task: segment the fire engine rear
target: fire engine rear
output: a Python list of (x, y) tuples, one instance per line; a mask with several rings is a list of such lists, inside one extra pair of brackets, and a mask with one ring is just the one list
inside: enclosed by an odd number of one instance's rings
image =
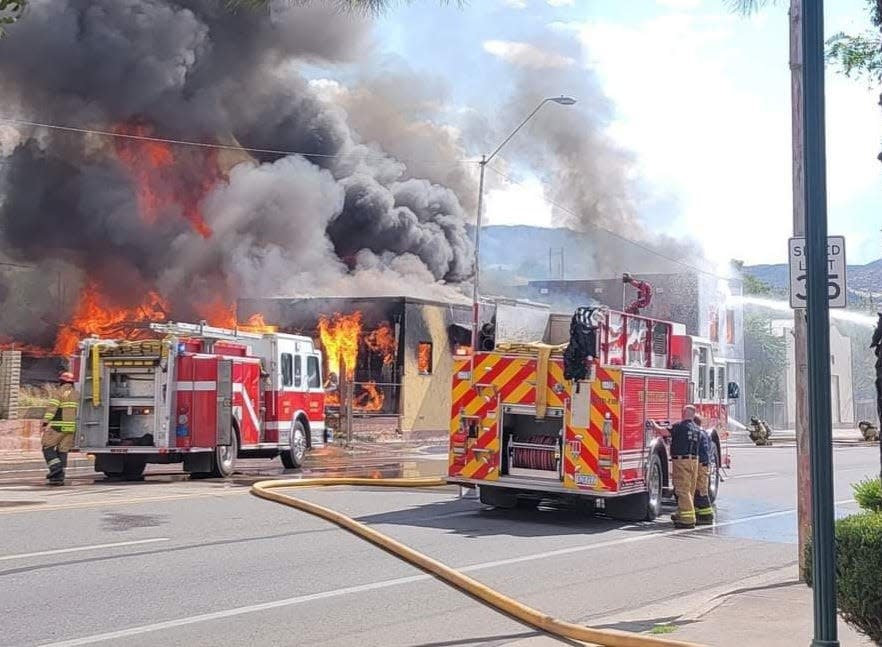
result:
[[(720, 467), (730, 463), (725, 449), (728, 395), (724, 390), (726, 365), (714, 359), (711, 343), (686, 334), (681, 325), (601, 308), (583, 308), (573, 318), (552, 316), (546, 334), (546, 342), (560, 342), (570, 336), (569, 347), (573, 347), (572, 327), (581, 325), (586, 334), (578, 341), (584, 356), (564, 358), (566, 344), (507, 344), (497, 339), (492, 351), (457, 357), (453, 376), (448, 481), (478, 488), (482, 503), (507, 508), (520, 502), (536, 505), (544, 498), (587, 499), (614, 517), (627, 520), (652, 520), (660, 514), (663, 497), (672, 493), (669, 441), (654, 430), (650, 420), (664, 424), (680, 419), (682, 407), (689, 402), (697, 404), (712, 438), (710, 492), (714, 500), (718, 492)], [(575, 360), (577, 377), (569, 380), (565, 375)]]
[(233, 475), (236, 457), (280, 457), (286, 468), (299, 468), (308, 449), (324, 442), (324, 394), (321, 376), (321, 355), (310, 338), (276, 333), (261, 334), (190, 324), (171, 323), (150, 325), (161, 339), (138, 341), (88, 339), (81, 343), (76, 364), (80, 397), (77, 444), (80, 451), (95, 455), (95, 469), (110, 476), (139, 479), (147, 463), (182, 463), (186, 472), (223, 477)]

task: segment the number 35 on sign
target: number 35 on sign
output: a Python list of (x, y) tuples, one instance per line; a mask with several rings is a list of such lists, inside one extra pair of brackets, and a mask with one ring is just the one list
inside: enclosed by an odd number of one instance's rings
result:
[[(845, 239), (841, 236), (832, 236), (827, 238), (827, 262), (828, 274), (827, 278), (829, 305), (830, 308), (843, 308), (847, 307), (846, 272)], [(805, 242), (805, 238), (790, 238), (789, 243), (790, 305), (793, 309), (801, 309), (806, 307), (806, 280), (807, 270)]]

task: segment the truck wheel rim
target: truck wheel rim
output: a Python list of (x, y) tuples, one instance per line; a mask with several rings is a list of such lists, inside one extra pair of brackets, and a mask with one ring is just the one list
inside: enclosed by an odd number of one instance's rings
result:
[(292, 447), (294, 455), (298, 460), (302, 458), (305, 452), (305, 439), (303, 433), (299, 428), (295, 427), (292, 433)]
[(229, 445), (225, 446), (219, 446), (218, 459), (225, 471), (229, 471), (232, 467), (233, 463), (233, 445)]
[(716, 454), (716, 450), (715, 449), (710, 452), (709, 461), (709, 482), (708, 487), (710, 496), (715, 499), (718, 488), (718, 470)]
[(652, 461), (649, 477), (649, 502), (651, 507), (656, 510), (659, 508), (661, 487), (661, 476), (659, 467), (657, 462)]

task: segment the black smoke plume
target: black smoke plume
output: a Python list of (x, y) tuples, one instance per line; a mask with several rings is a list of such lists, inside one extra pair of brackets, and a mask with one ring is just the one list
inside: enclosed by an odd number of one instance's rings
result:
[[(0, 43), (0, 113), (38, 123), (65, 124), (96, 130), (225, 144), (232, 142), (269, 151), (298, 151), (303, 156), (272, 152), (244, 154), (174, 145), (169, 146), (23, 125), (4, 126), (0, 148), (0, 255), (37, 266), (62, 263), (68, 283), (94, 281), (121, 306), (139, 301), (144, 288), (156, 289), (170, 302), (176, 319), (197, 317), (201, 300), (233, 302), (238, 296), (312, 295), (332, 292), (450, 294), (472, 274), (471, 247), (455, 192), (421, 176), (383, 150), (382, 141), (363, 140), (340, 105), (329, 101), (299, 73), (300, 65), (347, 63), (369, 49), (369, 21), (322, 6), (276, 2), (266, 11), (231, 11), (217, 0), (33, 0), (29, 12)], [(7, 293), (0, 331), (11, 329), (10, 318), (33, 315), (12, 307)], [(45, 342), (51, 328), (44, 316), (30, 328), (31, 341)], [(44, 290), (45, 311), (56, 313), (58, 295)]]

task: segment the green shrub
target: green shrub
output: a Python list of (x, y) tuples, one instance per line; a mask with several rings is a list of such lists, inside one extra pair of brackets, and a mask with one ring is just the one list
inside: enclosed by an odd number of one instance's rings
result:
[[(882, 645), (882, 513), (870, 512), (850, 516), (836, 521), (837, 603), (839, 612), (844, 620), (869, 637), (877, 644)], [(812, 583), (812, 546), (810, 542), (806, 548), (806, 578), (810, 587)]]
[(875, 512), (882, 512), (882, 480), (878, 479), (868, 479), (853, 485), (855, 495), (855, 499), (863, 509)]
[(838, 604), (841, 616), (849, 623), (868, 636), (877, 644), (882, 645), (882, 513), (864, 513), (839, 520), (836, 527), (837, 549), (837, 576)]

